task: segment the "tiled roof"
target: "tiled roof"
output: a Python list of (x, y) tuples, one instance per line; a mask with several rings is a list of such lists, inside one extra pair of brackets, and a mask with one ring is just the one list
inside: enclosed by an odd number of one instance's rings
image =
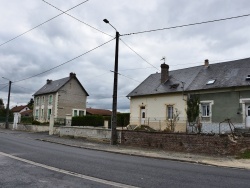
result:
[(33, 112), (33, 110), (28, 110), (20, 113), (22, 117), (23, 116), (32, 116)]
[[(250, 58), (246, 58), (248, 59), (244, 59), (226, 62), (214, 64), (210, 64), (207, 68), (203, 65), (194, 67), (177, 70), (169, 71), (169, 79), (165, 83), (161, 84), (161, 73), (156, 73), (151, 75), (147, 78), (138, 86), (134, 90), (128, 94), (128, 97), (138, 96), (159, 94), (179, 92), (188, 91), (202, 90), (209, 89), (224, 88), (244, 86), (250, 86), (250, 81), (245, 79), (250, 73)], [(210, 80), (215, 80), (213, 84), (206, 84)], [(175, 83), (178, 87), (173, 87)]]
[[(69, 80), (73, 78), (67, 77), (65, 78), (64, 78), (57, 80), (52, 81), (49, 83), (47, 83), (34, 94), (34, 96), (45, 94), (51, 93), (55, 93), (56, 92), (62, 87), (69, 81), (71, 81)], [(87, 92), (76, 77), (74, 77), (80, 85), (88, 97), (88, 93)]]
[(28, 106), (26, 105), (23, 106), (23, 105), (19, 106), (16, 106), (11, 109), (12, 112), (19, 112), (25, 108), (26, 107)]
[(90, 108), (86, 108), (86, 110), (87, 114), (96, 115), (111, 116), (112, 115), (112, 111), (103, 109), (98, 109)]

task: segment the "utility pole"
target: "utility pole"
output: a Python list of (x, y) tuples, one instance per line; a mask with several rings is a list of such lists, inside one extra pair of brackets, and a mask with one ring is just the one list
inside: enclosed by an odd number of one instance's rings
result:
[(6, 110), (7, 110), (6, 113), (6, 121), (5, 128), (8, 129), (9, 127), (9, 120), (8, 122), (9, 118), (9, 105), (10, 99), (11, 85), (12, 83), (9, 79), (9, 85), (8, 100)]
[(107, 19), (104, 19), (103, 21), (108, 24), (116, 30), (116, 39), (115, 56), (114, 74), (113, 97), (112, 110), (112, 116), (111, 133), (111, 140), (110, 144), (113, 145), (117, 144), (117, 129), (116, 131), (117, 123), (117, 96), (118, 78), (118, 65), (119, 47), (119, 39), (120, 35), (119, 33), (113, 25), (111, 25)]
[(116, 41), (115, 58), (114, 73), (114, 77), (113, 94), (113, 98), (112, 115), (112, 116), (111, 135), (111, 145), (113, 145), (117, 144), (117, 129), (116, 131), (117, 123), (117, 97), (118, 79), (118, 62), (119, 44), (119, 37), (120, 35), (118, 31), (116, 31)]

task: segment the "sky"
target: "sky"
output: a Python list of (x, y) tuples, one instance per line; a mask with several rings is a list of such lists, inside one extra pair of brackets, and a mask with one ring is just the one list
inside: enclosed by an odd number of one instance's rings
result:
[[(129, 112), (129, 100), (126, 96), (145, 79), (150, 75), (160, 71), (161, 59), (165, 57), (170, 70), (174, 70), (203, 65), (205, 59), (209, 59), (210, 64), (245, 58), (249, 58), (250, 40), (250, 16), (223, 21), (185, 27), (128, 35), (123, 35), (133, 33), (176, 26), (248, 14), (250, 14), (250, 0), (208, 0), (204, 1), (196, 0), (128, 0), (124, 1), (118, 0), (69, 0), (65, 1), (57, 0), (0, 0), (1, 4), (0, 9), (0, 96), (6, 106), (8, 94), (8, 80), (2, 78), (7, 78), (13, 82), (11, 90), (10, 107), (27, 104), (34, 93), (44, 85), (47, 79), (55, 80), (69, 76), (70, 72), (76, 73), (77, 77), (90, 96), (87, 99), (87, 107), (106, 109), (112, 109), (112, 102), (114, 74), (115, 49), (115, 29), (102, 21), (106, 18), (120, 34), (119, 50), (118, 87), (118, 112)], [(59, 12), (68, 10), (67, 15)], [(57, 66), (59, 68), (51, 69)]]

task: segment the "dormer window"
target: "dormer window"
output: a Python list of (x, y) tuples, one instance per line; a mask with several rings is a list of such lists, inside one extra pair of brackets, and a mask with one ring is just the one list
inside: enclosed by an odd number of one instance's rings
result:
[(171, 86), (170, 84), (170, 89), (175, 89), (180, 85), (178, 84), (172, 84)]
[(214, 78), (213, 80), (209, 80), (206, 84), (206, 85), (210, 85), (215, 83), (216, 80)]

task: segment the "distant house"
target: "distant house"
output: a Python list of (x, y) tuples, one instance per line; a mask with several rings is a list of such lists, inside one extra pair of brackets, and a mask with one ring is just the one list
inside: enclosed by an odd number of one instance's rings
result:
[(22, 105), (20, 106), (16, 106), (11, 109), (11, 111), (14, 115), (17, 114), (18, 116), (18, 123), (19, 123), (21, 119), (22, 113), (29, 111), (30, 111), (29, 107), (26, 105)]
[(26, 110), (28, 111), (24, 111), (20, 113), (22, 117), (32, 117), (33, 115), (33, 110)]
[(79, 81), (74, 73), (70, 73), (69, 77), (67, 77), (57, 80), (52, 81), (48, 79), (45, 85), (40, 88), (34, 95), (34, 110), (33, 114), (36, 120), (43, 122), (47, 122), (50, 118), (50, 114), (53, 114), (55, 118), (65, 118), (68, 113), (73, 116), (77, 116), (86, 115), (86, 104), (87, 96), (89, 96), (87, 92)]
[(209, 65), (209, 61), (206, 59), (204, 65), (177, 70), (169, 71), (169, 67), (166, 63), (161, 65), (161, 73), (156, 73), (151, 75), (146, 79), (127, 96), (130, 97), (130, 124), (141, 125), (148, 125), (156, 129), (165, 129), (168, 123), (172, 120), (177, 111), (179, 115), (179, 119), (175, 131), (184, 132), (188, 129), (186, 112), (187, 106), (186, 99), (195, 95), (200, 97), (200, 118), (203, 125), (203, 131), (205, 132), (218, 131), (219, 123), (226, 119), (230, 119), (237, 127), (250, 127), (250, 58), (238, 60), (213, 64)]
[(112, 111), (103, 109), (97, 109), (91, 108), (87, 108), (86, 110), (86, 114), (89, 115), (95, 115), (108, 116), (112, 116)]

